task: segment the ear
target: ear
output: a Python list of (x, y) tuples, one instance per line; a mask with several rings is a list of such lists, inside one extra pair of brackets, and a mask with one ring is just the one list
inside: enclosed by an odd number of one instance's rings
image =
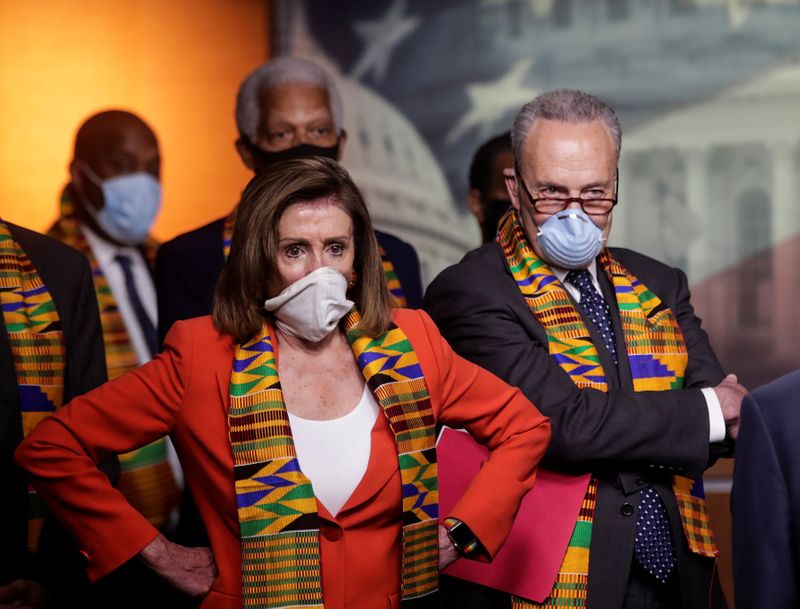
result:
[(338, 148), (337, 161), (341, 161), (343, 156), (344, 150), (347, 140), (347, 133), (345, 129), (341, 129), (339, 137), (339, 144)]
[(520, 197), (519, 186), (515, 170), (512, 168), (506, 168), (502, 170), (505, 183), (512, 205), (516, 211), (520, 211)]
[(81, 169), (78, 162), (74, 159), (70, 163), (69, 170), (72, 187), (75, 191), (84, 196), (76, 198), (78, 199), (74, 205), (80, 206), (84, 206), (84, 197), (88, 198), (89, 194), (87, 191), (87, 183), (89, 180)]
[(235, 146), (237, 151), (239, 155), (246, 167), (255, 173), (255, 165), (252, 153), (240, 136), (235, 142)]
[(471, 187), (468, 192), (467, 199), (468, 207), (471, 212), (476, 218), (479, 224), (482, 224), (484, 220), (484, 213), (481, 194), (479, 190)]
[(77, 165), (75, 160), (73, 159), (70, 163), (68, 168), (70, 176), (71, 183), (79, 189), (82, 190), (83, 188), (83, 181), (84, 177), (82, 172), (79, 169)]

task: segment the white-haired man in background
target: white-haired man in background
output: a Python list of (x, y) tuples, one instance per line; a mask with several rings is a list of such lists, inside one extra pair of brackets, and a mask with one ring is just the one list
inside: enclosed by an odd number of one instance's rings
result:
[[(241, 84), (236, 101), (236, 120), (239, 133), (236, 148), (244, 164), (255, 173), (266, 171), (275, 163), (286, 159), (318, 155), (340, 160), (348, 137), (342, 126), (343, 109), (340, 95), (331, 76), (314, 63), (296, 58), (283, 57), (272, 60), (253, 71)], [(156, 284), (158, 296), (159, 333), (162, 340), (174, 321), (211, 314), (213, 288), (222, 269), (230, 247), (234, 210), (228, 216), (177, 237), (161, 246), (156, 263)], [(410, 245), (391, 235), (375, 231), (382, 250), (390, 290), (401, 305), (416, 308), (421, 307), (422, 293), (418, 257)]]

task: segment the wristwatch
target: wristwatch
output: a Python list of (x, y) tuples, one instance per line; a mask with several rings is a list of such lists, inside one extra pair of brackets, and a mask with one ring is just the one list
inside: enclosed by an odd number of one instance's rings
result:
[(465, 523), (455, 518), (446, 518), (443, 523), (449, 538), (458, 552), (464, 556), (471, 554), (477, 549), (479, 543), (477, 537)]

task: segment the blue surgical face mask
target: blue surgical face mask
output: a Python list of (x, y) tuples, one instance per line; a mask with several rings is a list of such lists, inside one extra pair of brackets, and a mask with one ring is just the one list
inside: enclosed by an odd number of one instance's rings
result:
[(566, 209), (553, 215), (538, 227), (537, 240), (542, 252), (549, 263), (565, 269), (585, 269), (601, 250), (605, 239), (600, 228), (593, 222), (587, 214), (580, 209)]
[(116, 241), (128, 245), (137, 245), (145, 240), (159, 210), (162, 196), (162, 188), (160, 182), (148, 172), (138, 172), (104, 180), (100, 180), (86, 164), (81, 164), (85, 175), (102, 190), (104, 201), (104, 207), (98, 211), (88, 201), (86, 208), (101, 229)]

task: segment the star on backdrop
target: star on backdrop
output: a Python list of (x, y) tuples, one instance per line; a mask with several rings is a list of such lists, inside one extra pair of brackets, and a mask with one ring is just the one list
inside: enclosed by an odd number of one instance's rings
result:
[(466, 92), (469, 99), (469, 109), (452, 128), (444, 140), (450, 145), (461, 138), (471, 129), (476, 128), (480, 130), (480, 140), (484, 139), (492, 133), (496, 123), (505, 117), (511, 110), (517, 110), (523, 105), (538, 95), (539, 91), (525, 84), (524, 80), (534, 62), (530, 57), (517, 61), (507, 73), (499, 79), (486, 83), (475, 83), (466, 86)]
[(350, 75), (354, 79), (362, 79), (371, 73), (374, 79), (380, 81), (384, 79), (391, 55), (396, 46), (412, 32), (420, 24), (420, 18), (404, 15), (406, 7), (406, 0), (396, 0), (390, 7), (386, 14), (378, 20), (370, 21), (358, 21), (353, 23), (353, 27), (358, 34), (365, 46), (365, 50), (353, 68)]

